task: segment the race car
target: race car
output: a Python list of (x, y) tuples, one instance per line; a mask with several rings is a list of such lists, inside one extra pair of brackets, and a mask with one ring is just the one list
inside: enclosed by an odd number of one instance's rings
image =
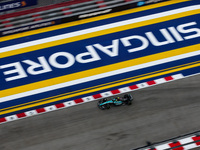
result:
[(98, 108), (103, 109), (101, 110), (109, 109), (111, 105), (117, 106), (126, 105), (131, 105), (133, 100), (133, 99), (132, 95), (128, 94), (126, 94), (122, 97), (119, 97), (113, 98), (110, 100), (106, 99), (108, 98), (104, 98), (100, 100), (99, 99), (97, 106), (98, 104)]

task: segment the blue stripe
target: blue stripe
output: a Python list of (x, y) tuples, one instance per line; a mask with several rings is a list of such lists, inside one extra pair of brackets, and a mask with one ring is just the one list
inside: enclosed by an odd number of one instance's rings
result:
[[(101, 93), (102, 92), (104, 92), (116, 89), (137, 84), (144, 82), (145, 82), (161, 78), (168, 76), (170, 76), (176, 74), (182, 73), (185, 77), (186, 74), (187, 76), (192, 75), (198, 73), (200, 73), (200, 67), (196, 67), (194, 68), (193, 68), (181, 71), (168, 74), (160, 76), (154, 77), (156, 78), (151, 78), (144, 80), (142, 80), (138, 82), (127, 84), (113, 88), (108, 89), (100, 91), (87, 94), (80, 96), (82, 97), (80, 98), (85, 97)], [(35, 107), (30, 108), (21, 110), (20, 111), (16, 111), (11, 113), (3, 114), (5, 115), (0, 115), (0, 118), (16, 114), (28, 111), (33, 110), (40, 108), (42, 108), (48, 106), (54, 105), (56, 104), (65, 102), (79, 98), (81, 97), (75, 97), (72, 99), (64, 99), (60, 101), (56, 101), (56, 102), (43, 105), (42, 105)], [(94, 108), (96, 106), (95, 104)], [(17, 103), (16, 104), (17, 106)], [(9, 108), (9, 105), (8, 106)]]
[[(200, 55), (197, 56), (188, 58), (163, 64), (134, 71), (132, 71), (128, 73), (124, 73), (120, 75), (116, 75), (111, 77), (109, 77), (102, 79), (97, 80), (90, 82), (85, 83), (76, 85), (77, 86), (72, 86), (65, 88), (63, 88), (61, 89), (34, 95), (22, 98), (21, 98), (7, 102), (1, 103), (0, 108), (1, 109), (17, 105), (42, 99), (70, 92), (75, 91), (86, 88), (91, 87), (92, 87), (106, 83), (107, 83), (124, 79), (132, 77), (136, 77), (136, 76), (145, 74), (160, 70), (165, 69), (179, 65), (185, 64), (193, 62), (198, 61), (200, 60)], [(199, 72), (200, 72), (200, 71), (199, 67), (196, 67), (196, 69), (189, 69), (166, 75), (156, 77), (148, 79), (142, 80), (128, 84), (127, 84), (112, 88), (103, 90), (96, 92), (83, 95), (74, 97), (67, 99), (63, 99), (63, 100), (52, 103), (47, 104), (41, 106), (47, 106), (58, 103), (63, 102), (64, 102), (80, 98), (107, 91), (117, 89), (123, 87), (132, 85), (137, 84), (143, 82), (149, 81), (152, 79), (157, 79), (161, 77), (165, 77), (172, 74), (172, 75), (178, 73), (182, 73), (185, 75), (193, 74)]]
[[(166, 45), (160, 46), (153, 46), (150, 42), (150, 45), (146, 49), (136, 52), (130, 53), (126, 51), (132, 47), (124, 47), (120, 41), (119, 44), (119, 56), (111, 57), (97, 49), (96, 50), (101, 59), (97, 61), (83, 64), (77, 62), (72, 66), (64, 69), (60, 69), (53, 67), (50, 68), (54, 71), (38, 75), (29, 75), (28, 77), (21, 79), (8, 82), (5, 81), (5, 78), (10, 76), (4, 76), (2, 72), (7, 70), (5, 69), (0, 69), (0, 85), (5, 85), (0, 87), (0, 90), (6, 89), (18, 86), (36, 82), (65, 75), (74, 73), (95, 68), (129, 60), (146, 56), (167, 51), (180, 48), (185, 47), (192, 45), (199, 44), (200, 37), (197, 38), (186, 40), (179, 42), (171, 43)], [(159, 41), (163, 41), (165, 40), (163, 36), (160, 32), (159, 29), (175, 26), (182, 24), (196, 21), (200, 16), (200, 14), (195, 15), (164, 22), (147, 26), (128, 30), (114, 33), (102, 36), (92, 38), (70, 43), (43, 49), (35, 51), (4, 58), (1, 59), (0, 64), (1, 65), (7, 64), (15, 62), (22, 61), (28, 59), (38, 62), (37, 57), (43, 56), (47, 59), (54, 53), (64, 51), (71, 53), (75, 56), (81, 53), (87, 52), (86, 46), (98, 43), (105, 46), (110, 45), (114, 39), (121, 39), (119, 38), (135, 35), (139, 35), (145, 37), (144, 33), (150, 31), (156, 36)], [(141, 45), (140, 41), (134, 41), (133, 46), (137, 47)], [(30, 66), (23, 63), (21, 63), (25, 70)], [(190, 33), (186, 34), (180, 34), (184, 37), (192, 34)], [(200, 28), (200, 24), (196, 24), (198, 25), (192, 26), (192, 28), (196, 27)], [(59, 61), (64, 63), (67, 60), (60, 59)]]
[[(164, 39), (158, 30), (166, 27), (175, 26), (186, 23), (196, 21), (198, 29), (200, 26), (198, 19), (200, 15), (195, 15), (186, 17), (165, 22), (129, 30), (119, 32), (97, 37), (70, 43), (57, 46), (36, 51), (0, 59), (0, 65), (30, 59), (37, 62), (37, 57), (41, 56), (45, 56), (46, 59), (52, 54), (61, 51), (66, 51), (71, 53), (75, 55), (86, 52), (85, 46), (93, 44), (99, 43), (105, 46), (110, 45), (112, 40), (132, 35), (140, 35), (145, 37), (144, 33), (149, 31), (153, 32), (160, 41), (164, 40)], [(53, 72), (35, 76), (31, 76), (27, 78), (22, 79), (10, 82), (5, 82), (3, 72), (7, 70), (0, 69), (0, 90), (6, 89), (39, 81), (77, 72), (111, 64), (154, 54), (175, 49), (185, 47), (192, 45), (199, 44), (200, 37), (188, 40), (169, 44), (164, 46), (156, 47), (150, 44), (147, 49), (133, 53), (128, 53), (126, 48), (120, 43), (119, 48), (119, 55), (115, 57), (110, 57), (96, 49), (102, 60), (100, 61), (84, 64), (76, 63), (73, 68), (61, 69), (57, 69), (53, 68)], [(167, 63), (133, 71), (114, 76), (96, 80), (91, 82), (84, 83), (60, 89), (35, 95), (17, 99), (7, 102), (1, 103), (0, 108), (1, 109), (42, 99), (51, 97), (70, 92), (76, 91), (82, 89), (116, 81), (118, 81), (122, 79), (126, 79), (130, 77), (134, 77), (155, 71), (166, 69), (171, 67), (198, 61), (200, 60), (200, 55), (192, 57)], [(55, 104), (62, 102), (70, 101), (76, 99), (112, 90), (148, 81), (179, 73), (182, 73), (185, 77), (193, 74), (200, 73), (200, 67), (196, 67), (194, 68), (188, 69), (181, 71), (164, 75), (135, 82), (99, 91), (78, 96), (35, 107), (14, 112), (3, 115), (0, 115), (0, 118), (14, 114)], [(98, 21), (86, 24), (58, 30), (31, 36), (8, 41), (0, 43), (7, 45), (28, 41), (61, 34), (64, 32), (70, 32), (86, 28), (93, 26), (100, 25), (104, 24), (103, 21)], [(111, 19), (106, 19), (106, 24), (110, 22), (115, 22), (124, 19), (141, 16), (146, 14), (147, 15), (171, 9), (179, 8), (195, 4), (199, 4), (200, 1), (194, 1), (185, 2), (181, 3), (150, 10), (145, 11), (122, 16)], [(192, 34), (190, 33), (186, 34), (180, 34), (183, 36), (188, 36)], [(134, 43), (136, 47), (141, 43)], [(24, 68), (27, 68), (28, 66), (23, 65)]]

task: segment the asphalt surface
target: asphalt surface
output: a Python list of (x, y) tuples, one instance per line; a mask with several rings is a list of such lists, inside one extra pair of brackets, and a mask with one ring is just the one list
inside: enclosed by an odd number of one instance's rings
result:
[(98, 109), (96, 105), (97, 101), (92, 102), (36, 116), (20, 120), (7, 123), (0, 125), (0, 150), (80, 150), (128, 150), (139, 147), (144, 146), (146, 141), (158, 142), (189, 133), (200, 130), (200, 75), (191, 77), (155, 86), (132, 92), (135, 99), (133, 105), (129, 106), (113, 107), (111, 109), (103, 111)]

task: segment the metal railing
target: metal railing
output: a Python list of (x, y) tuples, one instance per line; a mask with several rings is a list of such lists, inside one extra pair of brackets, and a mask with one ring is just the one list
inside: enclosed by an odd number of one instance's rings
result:
[[(82, 14), (90, 13), (96, 11), (100, 11), (105, 9), (109, 9), (111, 8), (120, 6), (125, 5), (124, 0), (110, 0), (109, 2), (101, 3), (102, 4), (97, 4), (93, 1), (86, 2), (84, 3), (76, 4), (69, 6), (61, 7), (50, 10), (34, 13), (29, 14), (17, 17), (12, 18), (8, 18), (1, 21), (1, 22), (8, 21), (9, 21), (8, 23), (0, 24), (0, 31), (2, 31), (15, 28), (29, 25), (37, 23), (40, 23), (63, 18), (70, 17)], [(128, 4), (139, 2), (141, 0), (136, 0), (127, 2), (125, 3)], [(98, 5), (106, 5), (106, 7), (99, 8)], [(69, 10), (63, 11), (61, 10), (66, 8), (69, 8)], [(35, 21), (33, 20), (37, 19), (40, 18), (43, 20)], [(6, 25), (10, 25), (11, 24), (13, 25), (9, 27), (5, 27)], [(38, 15), (40, 16), (32, 17), (32, 16), (34, 15)]]
[[(198, 131), (188, 134), (176, 137), (171, 139), (156, 143), (147, 142), (147, 145), (142, 147), (130, 149), (133, 150), (144, 150), (148, 149), (152, 150), (156, 150), (157, 147), (159, 146), (159, 147), (163, 145), (166, 145), (179, 143), (180, 145), (168, 148), (164, 148), (163, 150), (172, 150), (180, 148), (184, 148), (182, 147), (187, 146), (193, 144), (195, 144), (197, 148), (198, 147), (200, 146), (200, 131)], [(198, 140), (193, 140), (193, 138), (198, 138)], [(183, 140), (185, 140), (185, 142), (183, 143), (180, 142)], [(187, 143), (187, 139), (190, 139), (192, 140), (189, 140)], [(158, 149), (160, 150), (160, 148)]]

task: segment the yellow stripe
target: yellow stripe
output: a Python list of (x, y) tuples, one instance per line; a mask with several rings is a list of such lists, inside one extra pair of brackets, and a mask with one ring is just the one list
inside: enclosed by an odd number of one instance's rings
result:
[[(26, 106), (23, 106), (19, 107), (20, 105), (17, 106), (20, 108), (16, 108), (11, 109), (13, 107), (7, 108), (5, 109), (10, 109), (12, 110), (9, 110), (1, 109), (0, 115), (2, 115), (8, 113), (25, 109), (37, 106), (46, 104), (65, 99), (81, 95), (86, 94), (93, 92), (99, 91), (105, 89), (114, 87), (119, 86), (121, 85), (130, 83), (140, 81), (146, 79), (171, 73), (183, 70), (200, 66), (200, 64), (198, 60), (197, 62), (195, 62), (178, 66), (162, 70), (149, 73), (142, 75), (137, 76), (132, 79), (127, 80), (123, 82), (113, 83), (106, 86), (105, 85), (98, 88), (98, 87), (93, 88), (93, 89), (81, 92), (80, 91), (75, 93), (76, 94), (69, 94), (65, 96), (53, 99), (47, 100)], [(23, 103), (22, 105), (24, 105)], [(14, 107), (16, 107), (15, 105)], [(169, 69), (171, 70), (168, 70)], [(165, 71), (166, 70), (168, 71)], [(158, 72), (160, 73), (157, 73)]]
[(0, 57), (1, 58), (10, 56), (33, 51), (40, 49), (42, 49), (59, 45), (63, 44), (77, 41), (90, 38), (99, 36), (108, 34), (117, 32), (126, 30), (143, 26), (149, 25), (166, 21), (179, 18), (188, 16), (196, 14), (198, 14), (198, 12), (197, 10), (194, 10), (186, 12), (163, 17), (156, 19), (149, 20), (140, 22), (139, 23), (135, 23), (123, 26), (113, 28), (100, 31), (94, 32), (73, 37), (64, 39), (51, 42), (43, 43), (45, 44), (40, 44), (33, 46), (23, 48), (10, 51), (2, 53)]
[(36, 34), (47, 32), (60, 29), (77, 25), (79, 25), (87, 23), (96, 21), (105, 19), (119, 16), (124, 15), (131, 13), (133, 13), (145, 10), (156, 8), (169, 5), (175, 4), (187, 1), (190, 1), (188, 0), (175, 0), (177, 1), (172, 0), (170, 1), (164, 2), (150, 5), (137, 8), (127, 10), (119, 12), (109, 14), (100, 16), (87, 19), (76, 21), (68, 23), (60, 24), (62, 25), (57, 25), (40, 29), (35, 30), (21, 33), (16, 34), (7, 36), (0, 38), (0, 42), (9, 40), (19, 38)]
[(170, 57), (187, 53), (192, 52), (198, 50), (200, 50), (200, 44), (198, 44), (196, 45), (190, 46), (177, 49), (169, 51), (151, 55), (143, 57), (114, 64), (88, 70), (71, 74), (59, 77), (41, 81), (39, 82), (29, 84), (17, 87), (4, 90), (0, 91), (0, 96), (3, 97), (20, 93), (49, 86), (61, 83), (78, 79), (103, 73), (111, 71), (128, 67), (135, 65), (137, 65), (149, 62), (166, 58)]
[[(146, 76), (152, 75), (153, 74), (162, 72), (167, 71), (174, 69), (175, 69), (188, 66), (190, 65), (194, 65), (200, 62), (200, 61), (195, 61), (197, 62), (193, 62), (186, 64), (185, 64), (178, 66), (173, 67), (164, 69), (163, 70), (159, 70), (157, 71), (144, 74), (132, 77), (131, 77), (124, 79), (115, 81), (108, 83), (103, 84), (91, 87), (79, 90), (66, 93), (58, 95), (55, 96), (42, 99), (33, 101), (26, 103), (22, 103), (24, 104), (17, 105), (10, 107), (2, 109), (1, 110), (1, 111), (6, 110), (13, 108), (15, 108), (27, 105), (33, 104), (44, 101), (47, 101), (51, 99), (55, 99), (61, 97), (65, 97), (63, 96), (75, 94), (86, 91), (93, 89), (94, 89), (107, 86), (113, 84), (111, 85), (121, 82), (125, 82), (125, 81), (134, 79), (139, 78)], [(68, 97), (71, 98), (73, 97)]]

